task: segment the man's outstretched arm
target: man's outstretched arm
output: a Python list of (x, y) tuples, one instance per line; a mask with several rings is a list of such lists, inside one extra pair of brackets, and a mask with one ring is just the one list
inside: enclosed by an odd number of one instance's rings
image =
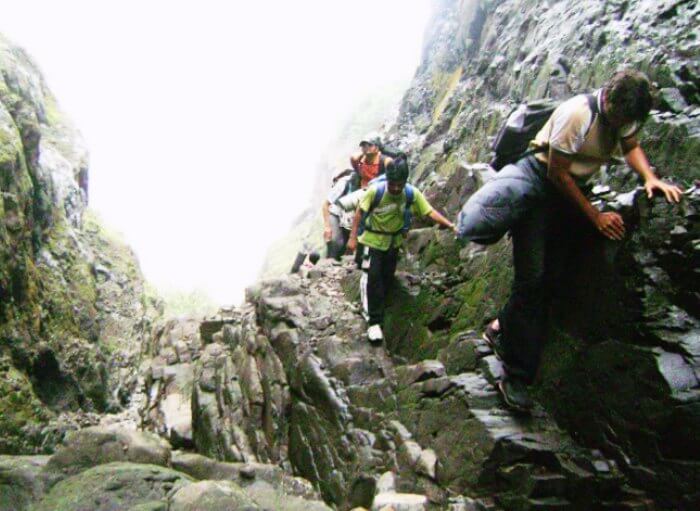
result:
[(452, 230), (456, 233), (457, 229), (455, 224), (446, 218), (439, 212), (437, 210), (433, 209), (428, 215), (433, 221), (443, 226)]
[(682, 191), (677, 186), (666, 183), (658, 178), (653, 171), (644, 152), (635, 137), (622, 140), (622, 147), (627, 164), (641, 176), (644, 181), (644, 187), (647, 193), (648, 198), (652, 198), (655, 191), (657, 190), (663, 193), (668, 201), (678, 203), (682, 195)]
[(625, 231), (623, 219), (619, 214), (612, 212), (601, 212), (594, 207), (581, 191), (575, 182), (569, 171), (572, 161), (562, 153), (550, 148), (548, 172), (547, 176), (556, 188), (560, 192), (582, 212), (596, 227), (600, 233), (613, 240), (620, 240), (624, 237)]

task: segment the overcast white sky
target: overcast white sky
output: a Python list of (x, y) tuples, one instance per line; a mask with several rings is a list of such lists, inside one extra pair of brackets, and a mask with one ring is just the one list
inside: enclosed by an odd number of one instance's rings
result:
[(309, 199), (319, 154), (352, 105), (373, 90), (401, 79), (409, 80), (418, 65), (424, 30), (430, 11), (430, 0), (367, 0), (165, 1), (23, 0), (3, 4), (0, 31), (28, 51), (38, 63), (61, 106), (83, 134), (91, 154), (90, 179), (91, 205), (110, 226), (123, 233), (138, 255), (147, 278), (161, 288), (205, 290), (220, 303), (239, 302), (243, 288), (254, 281), (269, 243), (285, 232)]

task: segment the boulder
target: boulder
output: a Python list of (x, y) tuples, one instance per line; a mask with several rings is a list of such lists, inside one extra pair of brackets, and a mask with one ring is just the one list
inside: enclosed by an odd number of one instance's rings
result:
[(435, 378), (439, 378), (446, 375), (445, 367), (439, 360), (425, 360), (417, 364), (410, 366), (401, 366), (396, 369), (397, 380), (400, 385), (405, 386)]
[(292, 495), (284, 492), (267, 482), (262, 480), (258, 480), (244, 488), (246, 493), (257, 503), (260, 508), (264, 510), (287, 511), (332, 511), (330, 507), (320, 500), (316, 499), (307, 499), (297, 495)]
[(42, 496), (47, 485), (47, 476), (42, 471), (48, 461), (49, 456), (21, 456), (17, 457), (7, 456), (0, 456), (0, 511), (24, 511), (29, 509), (30, 505)]
[(32, 511), (115, 511), (130, 510), (137, 506), (140, 511), (161, 509), (168, 496), (193, 482), (188, 476), (170, 469), (153, 465), (126, 463), (110, 463), (88, 469), (81, 473), (70, 477), (56, 484), (46, 496), (34, 507)]
[(66, 474), (74, 474), (93, 466), (114, 462), (130, 462), (166, 466), (170, 465), (171, 453), (169, 443), (151, 433), (122, 429), (116, 426), (110, 427), (96, 426), (77, 431), (68, 435), (60, 448), (49, 460), (47, 468), (51, 470), (56, 470)]
[(313, 486), (307, 481), (301, 478), (290, 475), (278, 466), (274, 465), (255, 463), (229, 463), (214, 460), (198, 454), (177, 452), (173, 452), (172, 464), (173, 468), (199, 480), (228, 480), (236, 483), (245, 488), (257, 482), (263, 482), (267, 483), (277, 490), (289, 496), (296, 496), (311, 500), (318, 500), (319, 496)]
[(381, 475), (377, 483), (376, 490), (377, 494), (384, 493), (396, 493), (396, 475), (392, 472), (386, 472)]
[(200, 481), (186, 486), (178, 490), (172, 497), (168, 511), (257, 511), (261, 509), (238, 485), (229, 481)]
[(426, 496), (413, 494), (389, 493), (381, 493), (375, 497), (371, 511), (382, 511), (388, 508), (397, 511), (424, 511), (428, 509), (428, 500)]

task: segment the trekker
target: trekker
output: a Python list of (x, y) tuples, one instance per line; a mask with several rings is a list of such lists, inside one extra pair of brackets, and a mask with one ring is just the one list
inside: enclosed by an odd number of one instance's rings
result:
[[(351, 168), (355, 169), (360, 177), (360, 189), (366, 189), (371, 181), (384, 174), (388, 164), (392, 162), (392, 158), (383, 155), (381, 151), (382, 141), (379, 133), (370, 133), (361, 140), (359, 145), (361, 149), (361, 153), (350, 157)], [(361, 268), (363, 257), (366, 251), (364, 246), (359, 245), (355, 253), (355, 261), (358, 267)]]
[(624, 238), (625, 227), (622, 217), (614, 212), (600, 212), (585, 196), (588, 180), (606, 163), (616, 156), (622, 156), (644, 181), (644, 187), (649, 198), (656, 192), (663, 193), (669, 202), (680, 202), (681, 189), (657, 179), (636, 137), (652, 106), (651, 86), (646, 76), (632, 69), (616, 73), (605, 86), (591, 95), (578, 95), (560, 104), (531, 143), (531, 149), (513, 165), (507, 165), (468, 200), (459, 216), (458, 235), (462, 240), (486, 243), (494, 242), (510, 229), (512, 237), (514, 276), (511, 295), (498, 317), (486, 329), (484, 336), (504, 364), (505, 376), (499, 383), (499, 389), (507, 406), (520, 411), (529, 411), (533, 405), (527, 387), (535, 378), (546, 333), (551, 289), (547, 288), (558, 265), (567, 259), (567, 254), (562, 254), (562, 240), (568, 232), (577, 232), (591, 224), (606, 238), (618, 241)]
[(381, 137), (375, 133), (371, 133), (360, 141), (361, 154), (351, 156), (350, 160), (352, 168), (360, 175), (360, 187), (364, 189), (368, 186), (369, 182), (384, 173), (387, 166), (392, 160), (390, 157), (383, 155), (380, 148), (382, 144)]
[(455, 225), (433, 209), (419, 189), (407, 183), (409, 172), (405, 156), (400, 156), (386, 166), (386, 180), (379, 180), (370, 186), (362, 199), (356, 212), (348, 245), (349, 251), (356, 250), (358, 240), (358, 232), (362, 226), (363, 231), (358, 241), (369, 249), (363, 257), (363, 268), (367, 272), (364, 280), (363, 301), (365, 296), (368, 318), (368, 337), (371, 343), (383, 340), (383, 334), (381, 326), (383, 321), (385, 296), (393, 280), (399, 256), (399, 250), (410, 225), (411, 214), (429, 217), (436, 222), (455, 231)]
[(359, 175), (352, 169), (347, 169), (334, 178), (333, 185), (322, 207), (322, 213), (324, 225), (324, 239), (326, 243), (327, 251), (326, 257), (340, 260), (345, 251), (354, 216), (354, 210), (349, 212), (344, 210), (337, 204), (338, 200), (359, 188)]

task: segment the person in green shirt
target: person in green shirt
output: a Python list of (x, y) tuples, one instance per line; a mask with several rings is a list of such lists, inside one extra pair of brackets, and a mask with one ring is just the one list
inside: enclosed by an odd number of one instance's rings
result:
[[(419, 189), (407, 183), (409, 171), (406, 158), (402, 154), (386, 166), (386, 180), (377, 182), (371, 185), (361, 200), (356, 212), (348, 244), (348, 251), (354, 251), (357, 247), (358, 241), (364, 249), (362, 269), (366, 272), (362, 277), (361, 287), (363, 302), (368, 318), (368, 337), (371, 343), (383, 341), (382, 325), (384, 313), (384, 302), (387, 290), (393, 281), (401, 247), (410, 222), (410, 214), (429, 217), (434, 221), (455, 231), (456, 226), (432, 207)], [(358, 238), (361, 222), (363, 231)]]

